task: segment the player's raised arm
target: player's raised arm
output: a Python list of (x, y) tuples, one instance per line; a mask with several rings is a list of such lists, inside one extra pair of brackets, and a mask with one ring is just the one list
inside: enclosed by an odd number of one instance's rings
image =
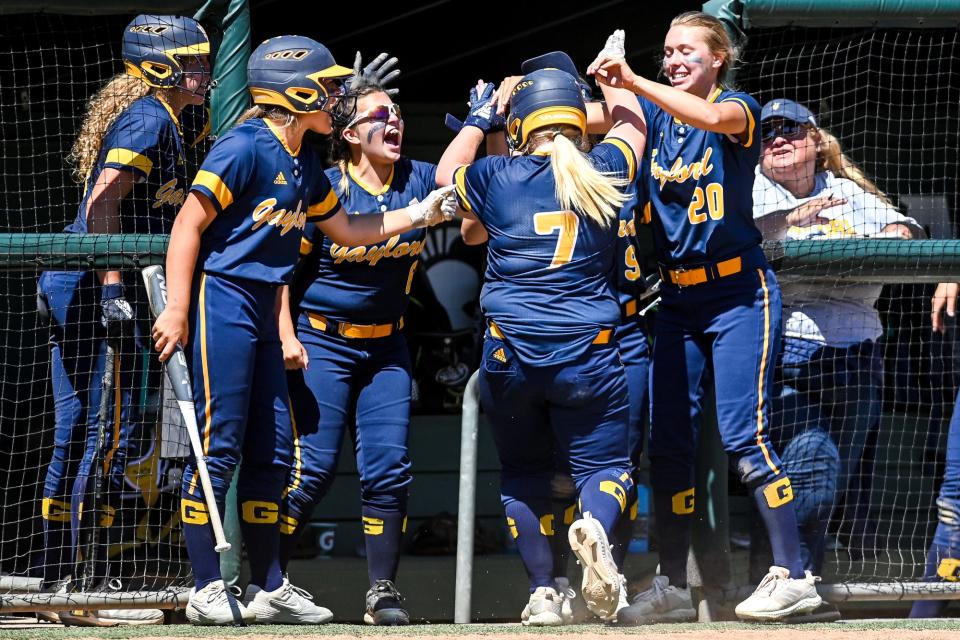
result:
[(452, 185), (433, 190), (422, 202), (415, 202), (404, 208), (392, 211), (359, 216), (350, 216), (341, 206), (331, 217), (316, 222), (319, 229), (337, 243), (346, 246), (353, 246), (378, 243), (392, 236), (417, 228), (435, 225), (454, 218), (456, 207)]

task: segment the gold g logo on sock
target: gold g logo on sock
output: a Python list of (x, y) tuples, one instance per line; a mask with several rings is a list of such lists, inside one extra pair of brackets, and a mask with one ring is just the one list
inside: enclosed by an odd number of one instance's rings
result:
[(277, 504), (272, 502), (250, 500), (242, 503), (242, 517), (244, 522), (256, 524), (276, 524), (279, 519), (279, 509)]
[(184, 524), (201, 525), (206, 525), (209, 521), (209, 517), (206, 505), (202, 502), (195, 501), (187, 499), (181, 499), (181, 520)]
[(688, 515), (694, 513), (694, 500), (695, 488), (691, 488), (677, 493), (672, 496), (672, 512), (677, 515)]
[(764, 488), (763, 493), (768, 506), (772, 509), (777, 508), (793, 500), (793, 492), (789, 478), (783, 477)]
[(937, 568), (937, 575), (945, 581), (954, 582), (960, 581), (960, 559), (952, 558), (943, 558)]

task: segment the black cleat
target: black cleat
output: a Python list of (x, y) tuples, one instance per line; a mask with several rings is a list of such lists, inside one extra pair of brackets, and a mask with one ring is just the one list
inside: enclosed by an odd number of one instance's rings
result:
[(402, 607), (403, 597), (397, 590), (392, 581), (383, 579), (375, 581), (375, 583), (366, 594), (366, 610), (364, 616), (364, 622), (369, 625), (388, 626), (408, 625), (410, 621), (408, 612)]

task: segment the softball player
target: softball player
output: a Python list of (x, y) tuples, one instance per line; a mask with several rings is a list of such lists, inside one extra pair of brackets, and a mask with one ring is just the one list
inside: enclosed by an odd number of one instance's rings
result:
[[(370, 588), (366, 596), (365, 622), (380, 625), (409, 624), (409, 618), (394, 584), (405, 523), (410, 467), (407, 445), (411, 394), (411, 366), (407, 345), (401, 330), (413, 279), (426, 236), (424, 228), (392, 236), (388, 241), (369, 246), (343, 246), (315, 228), (301, 246), (301, 262), (294, 289), (301, 289), (296, 334), (285, 341), (284, 352), (296, 356), (303, 348), (309, 367), (289, 372), (291, 398), (297, 437), (296, 457), (284, 502), (281, 557), (285, 567), (303, 524), (332, 484), (345, 430), (350, 429), (360, 476), (363, 527)], [(344, 208), (353, 215), (397, 209), (427, 197), (436, 184), (436, 166), (400, 156), (404, 125), (400, 110), (380, 84), (351, 82), (351, 92), (358, 99), (356, 116), (334, 128), (334, 166), (325, 173)]]
[[(585, 105), (575, 77), (557, 69), (543, 69), (524, 76), (512, 94), (506, 128), (512, 156), (489, 156), (469, 165), (494, 116), (493, 102), (473, 106), (464, 127), (444, 154), (438, 169), (438, 182), (455, 182), (466, 238), (488, 237), (488, 266), (480, 302), (488, 321), (480, 380), (480, 399), (492, 426), (501, 464), (501, 492), (508, 523), (530, 579), (531, 597), (520, 618), (528, 625), (563, 625), (563, 597), (555, 589), (550, 541), (556, 523), (549, 503), (557, 449), (576, 482), (582, 518), (570, 525), (570, 545), (584, 566), (582, 593), (590, 610), (609, 620), (619, 605), (622, 579), (611, 556), (608, 538), (634, 492), (627, 457), (627, 386), (612, 335), (621, 315), (613, 289), (618, 210), (626, 199), (620, 190), (635, 178), (635, 148), (642, 146), (642, 137), (631, 122), (618, 122), (588, 155), (581, 152), (586, 133)], [(637, 104), (627, 92), (604, 88), (608, 103), (627, 119)]]
[[(183, 204), (187, 184), (183, 137), (178, 117), (185, 106), (202, 104), (209, 82), (209, 39), (201, 26), (192, 19), (175, 16), (140, 15), (124, 31), (121, 53), (127, 72), (113, 77), (93, 98), (70, 156), (76, 178), (86, 184), (76, 219), (64, 230), (69, 233), (168, 233), (179, 206)], [(41, 513), (44, 527), (43, 580), (47, 588), (56, 589), (74, 573), (82, 506), (94, 504), (90, 480), (97, 455), (98, 411), (108, 338), (116, 348), (116, 395), (113, 404), (115, 430), (109, 434), (104, 462), (108, 491), (98, 525), (105, 527), (108, 541), (119, 542), (121, 514), (115, 512), (136, 417), (131, 412), (131, 387), (142, 339), (135, 318), (149, 317), (134, 273), (44, 272), (38, 281), (38, 308), (51, 322), (51, 371), (55, 412), (55, 440), (53, 457), (46, 472)], [(94, 567), (95, 577), (103, 581), (111, 570), (102, 566)], [(139, 616), (151, 615), (162, 621), (162, 612), (150, 609)]]
[(652, 377), (651, 478), (659, 539), (661, 576), (617, 618), (622, 624), (682, 620), (694, 615), (685, 573), (691, 520), (694, 509), (694, 462), (705, 372), (712, 369), (719, 427), (724, 446), (743, 482), (752, 490), (770, 535), (775, 564), (752, 596), (736, 607), (737, 616), (750, 620), (774, 620), (815, 609), (821, 603), (812, 574), (803, 572), (791, 486), (768, 439), (769, 391), (780, 335), (780, 296), (776, 280), (760, 248), (760, 235), (752, 221), (751, 186), (759, 155), (758, 124), (760, 107), (751, 96), (725, 88), (720, 82), (735, 59), (729, 39), (720, 21), (696, 11), (676, 16), (665, 39), (663, 68), (672, 88), (636, 76), (623, 59), (622, 41), (610, 43), (588, 70), (602, 80), (637, 92), (647, 130), (647, 181), (653, 230), (663, 284), (655, 331)]
[[(938, 524), (927, 555), (923, 579), (927, 581), (944, 581), (955, 582), (960, 579), (960, 394), (958, 394), (950, 424), (947, 439), (946, 462), (943, 479), (936, 502), (938, 510)], [(946, 330), (943, 313), (951, 317), (955, 316), (958, 287), (957, 283), (942, 283), (938, 287), (932, 301), (932, 324), (934, 331), (941, 332)], [(915, 601), (910, 612), (910, 618), (928, 618), (942, 615), (948, 604), (948, 600)]]
[(244, 457), (237, 488), (241, 525), (250, 560), (251, 580), (242, 604), (226, 591), (221, 578), (208, 514), (192, 464), (185, 469), (180, 516), (196, 582), (186, 613), (194, 624), (225, 624), (249, 622), (325, 623), (331, 612), (312, 603), (307, 593), (293, 587), (281, 573), (278, 552), (281, 495), (293, 460), (291, 423), (278, 317), (308, 220), (340, 244), (356, 245), (379, 241), (415, 227), (436, 222), (453, 213), (453, 197), (437, 192), (403, 210), (348, 218), (323, 172), (319, 154), (310, 144), (301, 144), (306, 130), (329, 135), (334, 117), (345, 117), (342, 82), (352, 71), (338, 65), (324, 46), (306, 37), (284, 36), (266, 40), (252, 53), (248, 65), (248, 83), (255, 105), (234, 128), (216, 143), (200, 169), (172, 231), (167, 258), (168, 306), (155, 323), (153, 336), (163, 361), (192, 335), (186, 354), (194, 376), (194, 396), (205, 456), (220, 510), (234, 469)]

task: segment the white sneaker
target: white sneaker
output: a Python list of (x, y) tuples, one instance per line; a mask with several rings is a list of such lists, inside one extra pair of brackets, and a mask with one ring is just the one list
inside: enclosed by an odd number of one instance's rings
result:
[(255, 615), (227, 591), (223, 580), (218, 580), (207, 585), (198, 591), (191, 589), (188, 605), (186, 609), (186, 616), (191, 623), (197, 625), (242, 625), (251, 623), (255, 621)]
[(787, 568), (772, 566), (752, 595), (738, 605), (735, 610), (736, 615), (743, 620), (752, 621), (771, 621), (780, 620), (791, 615), (810, 612), (820, 606), (822, 599), (818, 594), (815, 586), (819, 578), (806, 571), (805, 577), (800, 579), (791, 579)]
[(556, 591), (562, 598), (562, 616), (564, 620), (564, 624), (580, 624), (596, 620), (596, 616), (588, 609), (582, 597), (578, 595), (575, 589), (571, 587), (569, 579), (565, 577), (560, 577), (554, 579), (554, 587)]
[(608, 539), (600, 523), (588, 514), (584, 514), (583, 518), (576, 521), (569, 527), (568, 538), (571, 548), (583, 570), (581, 593), (589, 610), (605, 621), (612, 620), (616, 613), (620, 598), (621, 577), (612, 556)]
[(565, 623), (563, 615), (563, 597), (554, 588), (541, 586), (532, 593), (527, 604), (521, 613), (521, 621), (523, 626), (561, 626)]
[(164, 624), (164, 615), (162, 610), (145, 608), (133, 608), (131, 609), (116, 609), (100, 610), (96, 613), (101, 621), (114, 622), (121, 625), (133, 625)]
[(333, 615), (330, 610), (315, 604), (311, 595), (306, 591), (292, 585), (288, 579), (284, 578), (282, 586), (273, 591), (268, 592), (256, 585), (249, 585), (243, 600), (248, 609), (255, 615), (257, 623), (289, 624), (322, 624), (331, 620)]
[(689, 587), (681, 588), (670, 585), (668, 576), (657, 575), (653, 579), (650, 589), (641, 592), (636, 595), (629, 606), (620, 610), (617, 615), (617, 624), (630, 626), (663, 623), (691, 622), (697, 619), (696, 611), (693, 606)]

